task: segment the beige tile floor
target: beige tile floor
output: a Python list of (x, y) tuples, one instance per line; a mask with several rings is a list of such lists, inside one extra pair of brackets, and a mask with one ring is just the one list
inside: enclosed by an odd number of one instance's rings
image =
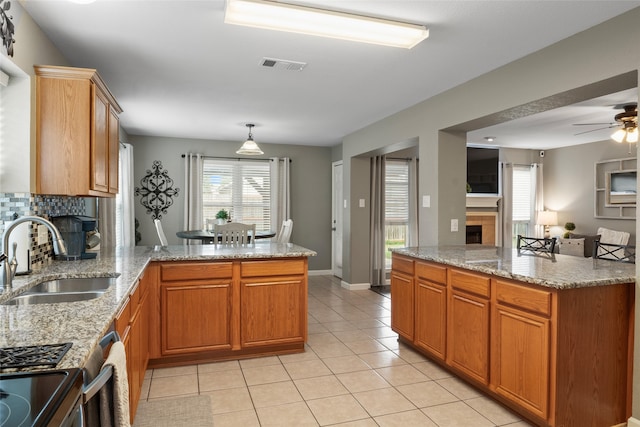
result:
[(397, 336), (390, 328), (390, 299), (371, 291), (349, 291), (341, 288), (339, 279), (329, 276), (309, 276), (309, 336), (305, 353), (150, 370), (146, 373), (142, 398), (149, 400), (200, 394), (211, 395), (213, 420), (216, 427), (237, 426), (348, 426), (357, 427), (380, 426), (470, 427), (495, 426), (525, 427), (531, 425), (498, 403), (397, 341)]

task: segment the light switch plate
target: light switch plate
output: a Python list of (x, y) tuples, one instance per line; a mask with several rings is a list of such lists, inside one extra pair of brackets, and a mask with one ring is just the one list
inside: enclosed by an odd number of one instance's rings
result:
[(451, 219), (451, 232), (457, 232), (458, 230), (458, 219)]
[(429, 208), (430, 206), (430, 195), (423, 195), (423, 207), (425, 208)]
[(359, 199), (359, 207), (364, 208), (365, 206), (365, 199)]

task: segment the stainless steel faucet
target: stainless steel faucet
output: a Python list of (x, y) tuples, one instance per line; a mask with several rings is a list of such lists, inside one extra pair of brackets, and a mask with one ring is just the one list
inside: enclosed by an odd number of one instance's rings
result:
[(24, 216), (15, 220), (4, 232), (2, 249), (3, 251), (0, 255), (0, 259), (2, 270), (2, 289), (9, 290), (12, 288), (12, 282), (16, 272), (17, 266), (15, 243), (13, 258), (9, 260), (8, 255), (9, 237), (12, 231), (20, 224), (26, 222), (34, 222), (42, 224), (46, 226), (52, 236), (54, 252), (57, 255), (64, 255), (67, 253), (65, 243), (59, 231), (53, 223), (41, 217), (35, 216)]

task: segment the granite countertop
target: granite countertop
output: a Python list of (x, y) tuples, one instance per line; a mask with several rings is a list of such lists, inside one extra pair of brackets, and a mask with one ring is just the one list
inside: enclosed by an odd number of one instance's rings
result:
[[(280, 244), (260, 241), (253, 247), (229, 248), (211, 245), (197, 245), (183, 246), (119, 248), (111, 253), (101, 252), (96, 259), (77, 261), (56, 261), (41, 270), (26, 276), (17, 276), (14, 280), (12, 290), (0, 293), (0, 302), (5, 301), (44, 281), (65, 278), (110, 276), (117, 277), (116, 282), (101, 296), (92, 300), (67, 303), (22, 305), (14, 306), (0, 305), (0, 348), (71, 342), (72, 346), (55, 369), (62, 369), (83, 367), (92, 349), (108, 331), (112, 322), (147, 265), (152, 261), (210, 261), (230, 259), (270, 259), (315, 256), (317, 252), (292, 244)], [(0, 369), (0, 373), (13, 371)]]
[(562, 290), (582, 287), (610, 285), (625, 283), (635, 283), (635, 276), (636, 266), (632, 264), (612, 261), (557, 254), (537, 254), (523, 251), (519, 254), (517, 249), (477, 245), (461, 245), (459, 246), (446, 246), (418, 247), (394, 249), (394, 253), (462, 268), (470, 270), (538, 285)]

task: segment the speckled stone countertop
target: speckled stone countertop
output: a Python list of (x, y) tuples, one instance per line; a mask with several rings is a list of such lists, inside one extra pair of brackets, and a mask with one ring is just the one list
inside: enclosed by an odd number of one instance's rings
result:
[[(117, 276), (116, 282), (101, 296), (92, 300), (67, 303), (22, 305), (12, 306), (0, 304), (0, 348), (71, 342), (72, 346), (55, 369), (64, 369), (84, 366), (89, 354), (109, 328), (116, 315), (125, 302), (128, 295), (150, 261), (168, 261), (246, 259), (269, 259), (316, 256), (316, 252), (296, 245), (259, 242), (254, 247), (238, 248), (217, 247), (213, 245), (119, 248), (111, 253), (100, 253), (96, 259), (77, 261), (55, 261), (44, 269), (26, 276), (17, 276), (14, 280), (12, 290), (0, 293), (0, 303), (24, 292), (41, 282), (61, 278)], [(14, 371), (0, 367), (0, 373)]]
[(599, 286), (635, 282), (635, 264), (556, 254), (536, 254), (524, 251), (519, 254), (517, 249), (484, 246), (478, 245), (461, 245), (455, 246), (421, 247), (394, 249), (394, 253), (462, 268), (542, 286), (558, 289), (567, 289), (592, 286)]

